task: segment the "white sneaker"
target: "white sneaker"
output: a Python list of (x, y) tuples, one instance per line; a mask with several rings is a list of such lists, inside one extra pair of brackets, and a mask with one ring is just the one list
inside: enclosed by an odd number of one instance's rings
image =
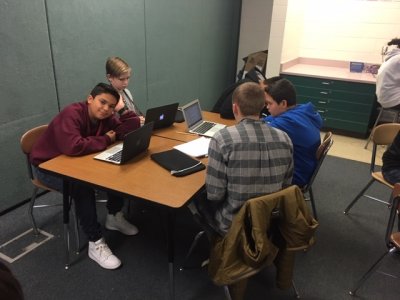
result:
[(121, 264), (121, 262), (112, 252), (108, 246), (105, 242), (104, 238), (102, 238), (95, 242), (93, 242), (89, 241), (88, 254), (90, 258), (96, 262), (102, 267), (106, 269), (114, 269), (118, 268)]
[(122, 212), (120, 211), (114, 215), (110, 214), (108, 214), (106, 218), (105, 227), (110, 230), (116, 230), (126, 235), (136, 235), (138, 232), (138, 228), (132, 224), (127, 221), (124, 217)]

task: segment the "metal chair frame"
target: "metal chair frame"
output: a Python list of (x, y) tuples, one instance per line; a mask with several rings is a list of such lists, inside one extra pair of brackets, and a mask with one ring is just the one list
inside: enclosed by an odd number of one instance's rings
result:
[(310, 200), (313, 212), (314, 217), (317, 221), (318, 220), (317, 216), (317, 212), (315, 202), (312, 186), (313, 183), (325, 158), (333, 143), (333, 136), (332, 132), (327, 132), (325, 135), (321, 144), (318, 148), (316, 154), (316, 156), (318, 163), (314, 171), (308, 184), (303, 187), (302, 191), (304, 195), (308, 194), (309, 198), (305, 196), (306, 200)]
[(386, 146), (391, 144), (397, 134), (400, 130), (400, 124), (394, 123), (387, 123), (379, 125), (375, 128), (372, 136), (373, 144), (370, 167), (371, 178), (367, 185), (362, 189), (345, 209), (343, 214), (348, 214), (348, 213), (355, 203), (363, 196), (370, 199), (381, 203), (387, 205), (389, 208), (391, 204), (388, 202), (369, 195), (365, 193), (374, 182), (378, 182), (392, 189), (393, 189), (393, 185), (392, 185), (384, 179), (381, 171), (376, 171), (376, 164), (377, 146)]
[[(183, 262), (179, 270), (182, 271), (189, 268), (185, 266), (193, 251), (197, 245), (200, 239), (206, 233), (207, 238), (211, 238), (211, 234), (209, 233), (213, 231), (213, 230), (208, 224), (200, 220), (201, 218), (199, 217), (197, 222), (200, 226), (205, 227), (204, 230), (199, 231), (194, 238), (191, 244), (188, 252), (185, 257)], [(280, 217), (280, 210), (276, 208), (276, 209), (272, 211), (271, 219), (278, 221), (277, 219)], [(232, 298), (230, 294), (229, 287), (225, 285), (223, 287), (226, 300), (231, 300)], [(294, 280), (292, 280), (292, 287), (294, 292), (295, 298), (299, 299), (300, 297), (299, 293), (296, 287)], [(204, 263), (200, 266), (202, 267), (207, 264)]]
[[(33, 231), (35, 235), (40, 235), (40, 230), (37, 225), (33, 212), (35, 208), (43, 208), (57, 206), (62, 206), (62, 203), (51, 204), (47, 204), (35, 205), (38, 194), (40, 190), (48, 192), (59, 192), (55, 190), (50, 188), (41, 182), (34, 176), (29, 158), (29, 155), (33, 146), (36, 141), (43, 133), (47, 129), (47, 125), (43, 125), (36, 127), (29, 130), (23, 134), (20, 140), (21, 148), (25, 155), (26, 159), (28, 174), (31, 181), (33, 185), (33, 190), (28, 207), (28, 214), (32, 225)], [(80, 241), (78, 223), (76, 215), (73, 209), (72, 213), (74, 221), (74, 227), (76, 242), (76, 253), (78, 254), (80, 251)], [(66, 250), (68, 254), (70, 249), (69, 240), (70, 233), (68, 229), (64, 234), (66, 234), (65, 238), (66, 240)], [(69, 260), (67, 260), (65, 264), (65, 269), (69, 269)], [(70, 210), (72, 204), (72, 200), (70, 197), (69, 201), (69, 205), (68, 209)]]
[(377, 126), (379, 122), (380, 121), (384, 111), (393, 113), (394, 115), (392, 122), (397, 124), (400, 119), (400, 110), (392, 108), (386, 108), (380, 107), (379, 109), (380, 111), (374, 124), (371, 130), (371, 132), (366, 143), (364, 147), (364, 149), (367, 149), (370, 142), (373, 137), (373, 132), (374, 130)]
[[(394, 185), (394, 188), (390, 198), (391, 203), (392, 203), (385, 236), (385, 241), (388, 251), (386, 252), (374, 263), (354, 286), (352, 290), (349, 291), (349, 295), (356, 296), (357, 291), (380, 265), (384, 258), (389, 254), (395, 253), (400, 251), (400, 232), (392, 233), (396, 217), (398, 214), (397, 212), (400, 201), (400, 184), (398, 183)], [(397, 229), (400, 230), (400, 228)]]

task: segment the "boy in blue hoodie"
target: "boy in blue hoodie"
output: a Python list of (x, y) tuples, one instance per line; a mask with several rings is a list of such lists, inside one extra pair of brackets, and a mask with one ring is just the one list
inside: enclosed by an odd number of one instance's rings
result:
[(317, 164), (316, 156), (316, 152), (321, 142), (320, 137), (320, 130), (323, 122), (321, 116), (316, 112), (312, 103), (301, 104), (297, 105), (296, 100), (296, 91), (294, 86), (289, 80), (279, 77), (274, 77), (267, 80), (266, 95), (266, 106), (270, 114), (264, 118), (265, 122), (272, 127), (280, 129), (288, 134), (292, 141), (294, 149), (294, 173), (292, 183), (302, 187), (308, 183)]

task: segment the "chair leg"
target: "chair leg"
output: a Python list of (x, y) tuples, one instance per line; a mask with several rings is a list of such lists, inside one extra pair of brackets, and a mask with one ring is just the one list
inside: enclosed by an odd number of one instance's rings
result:
[(224, 287), (223, 285), (224, 291), (224, 292), (226, 300), (232, 300), (229, 290), (229, 287), (225, 285)]
[(397, 221), (397, 228), (399, 232), (400, 230), (400, 213), (398, 209), (397, 214), (397, 219), (398, 223)]
[(33, 214), (33, 210), (36, 199), (36, 196), (39, 189), (38, 187), (34, 187), (30, 202), (28, 208), (28, 214), (29, 214), (33, 230), (33, 231), (35, 235), (39, 235), (39, 231)]
[(197, 233), (192, 243), (186, 256), (185, 257), (184, 261), (179, 269), (181, 271), (183, 271), (186, 267), (186, 263), (188, 259), (192, 253), (200, 238), (204, 235), (205, 231), (201, 231)]
[(349, 293), (351, 296), (355, 296), (357, 291), (362, 285), (372, 274), (378, 267), (382, 261), (384, 257), (388, 254), (393, 252), (396, 251), (396, 247), (393, 247), (383, 254), (370, 268), (361, 278), (356, 284), (354, 287)]
[(310, 187), (309, 190), (309, 194), (312, 207), (313, 213), (315, 220), (318, 220), (316, 208), (313, 194), (312, 187)]
[(299, 299), (300, 299), (300, 295), (299, 295), (298, 291), (294, 282), (294, 280), (292, 280), (292, 285), (295, 295), (296, 298)]
[[(225, 285), (224, 287), (223, 285), (224, 291), (224, 292), (226, 300), (232, 300), (232, 298), (229, 288), (229, 286)], [(295, 285), (294, 280), (292, 280), (292, 286), (295, 294), (295, 298), (298, 299), (300, 299), (301, 298)]]
[[(65, 200), (65, 195), (63, 195), (63, 214), (64, 232), (65, 255), (65, 269), (69, 269), (70, 263), (70, 254), (69, 256), (70, 250), (70, 240), (69, 215), (71, 211), (71, 206), (73, 201), (71, 197), (68, 197), (67, 203), (64, 202)], [(65, 183), (64, 184), (64, 189), (68, 188), (67, 187)]]
[(370, 141), (371, 141), (374, 128), (376, 127), (380, 119), (383, 112), (383, 108), (380, 108), (380, 111), (374, 124), (371, 130), (371, 132), (366, 143), (364, 147), (364, 149), (367, 149), (368, 146)]
[(360, 192), (354, 199), (346, 208), (344, 211), (344, 214), (347, 214), (354, 204), (358, 201), (360, 197), (364, 195), (365, 191), (371, 186), (374, 181), (374, 179), (371, 179), (368, 183)]
[(64, 234), (65, 252), (65, 269), (69, 269), (69, 255), (70, 243), (70, 239), (69, 232), (70, 234), (69, 228), (69, 224), (64, 224)]
[(79, 254), (80, 252), (80, 238), (79, 229), (78, 218), (76, 213), (75, 204), (74, 206), (74, 210), (73, 208), (72, 212), (74, 223), (75, 238), (76, 244), (76, 254)]
[(225, 296), (230, 300), (240, 300), (244, 299), (245, 294), (246, 292), (248, 280), (248, 278), (246, 278), (227, 286), (224, 286), (225, 292)]

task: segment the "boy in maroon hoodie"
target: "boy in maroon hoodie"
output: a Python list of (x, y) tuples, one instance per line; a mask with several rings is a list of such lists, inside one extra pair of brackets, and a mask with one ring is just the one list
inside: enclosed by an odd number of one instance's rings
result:
[[(40, 170), (39, 164), (62, 154), (73, 156), (79, 156), (104, 150), (117, 140), (122, 140), (126, 133), (140, 127), (140, 119), (135, 113), (117, 105), (120, 96), (112, 86), (104, 83), (99, 83), (93, 89), (85, 102), (73, 103), (64, 108), (49, 124), (47, 129), (34, 145), (30, 155), (30, 160), (36, 177), (46, 185), (58, 191), (62, 191), (63, 182), (60, 177), (52, 176)], [(120, 267), (121, 262), (111, 251), (105, 242), (100, 225), (97, 220), (95, 193), (93, 188), (75, 182), (70, 185), (71, 195), (75, 202), (76, 210), (82, 229), (87, 236), (89, 241), (88, 253), (90, 258), (97, 262), (102, 268), (113, 269)], [(108, 193), (107, 207), (109, 212), (106, 219), (105, 228), (112, 230), (117, 230), (127, 235), (134, 235), (138, 233), (138, 229), (124, 218), (122, 211), (124, 198)], [(119, 117), (115, 116), (115, 112), (121, 113)]]

